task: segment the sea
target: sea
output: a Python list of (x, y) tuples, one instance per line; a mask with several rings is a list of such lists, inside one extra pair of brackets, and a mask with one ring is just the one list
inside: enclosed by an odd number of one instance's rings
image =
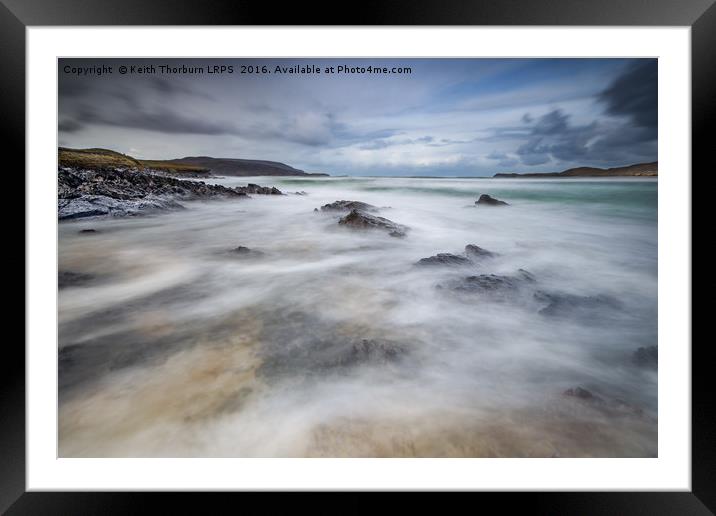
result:
[[(251, 183), (277, 187), (287, 195), (256, 195), (242, 199), (185, 202), (182, 210), (140, 217), (89, 219), (58, 224), (58, 268), (84, 280), (58, 290), (58, 440), (60, 457), (657, 457), (657, 229), (658, 179), (652, 178), (500, 179), (484, 178), (292, 177), (225, 177), (204, 180), (233, 187)], [(357, 229), (338, 223), (344, 213), (319, 210), (321, 206), (339, 200), (363, 201), (377, 208), (372, 214), (408, 227), (405, 237), (394, 237), (379, 229)], [(456, 264), (417, 264), (421, 260), (444, 252), (463, 257), (470, 243), (491, 253)], [(507, 206), (475, 205), (482, 193), (507, 202)]]

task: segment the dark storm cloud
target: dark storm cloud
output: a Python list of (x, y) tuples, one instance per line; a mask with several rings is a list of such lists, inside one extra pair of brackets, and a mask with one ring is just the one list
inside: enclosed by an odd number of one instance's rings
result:
[(540, 117), (532, 124), (527, 141), (522, 144), (516, 149), (516, 153), (524, 165), (533, 166), (547, 163), (554, 159), (568, 162), (587, 159), (594, 160), (596, 156), (590, 156), (589, 142), (600, 134), (597, 122), (584, 126), (574, 126), (569, 123), (569, 116), (559, 109), (555, 109)]
[(650, 59), (630, 62), (595, 98), (596, 104), (604, 107), (604, 116), (597, 116), (589, 123), (576, 124), (572, 122), (570, 114), (559, 108), (553, 109), (538, 117), (526, 112), (520, 117), (521, 124), (494, 128), (484, 141), (496, 141), (511, 139), (518, 142), (511, 156), (501, 153), (488, 154), (488, 159), (499, 160), (498, 166), (514, 166), (513, 159), (526, 166), (531, 167), (561, 162), (600, 166), (612, 166), (616, 163), (631, 163), (644, 160), (655, 160), (657, 155), (658, 93), (658, 75), (657, 60)]
[(610, 115), (628, 117), (635, 126), (644, 128), (652, 131), (655, 138), (658, 119), (658, 63), (656, 59), (640, 60), (628, 67), (624, 73), (618, 77), (597, 97), (606, 107), (606, 113)]
[(64, 119), (59, 121), (58, 128), (59, 132), (69, 133), (76, 132), (83, 128), (82, 124), (81, 124), (74, 120), (70, 119)]
[[(532, 128), (532, 134), (540, 136), (545, 136), (556, 135), (564, 133), (568, 130), (568, 116), (564, 114), (561, 110), (557, 109), (539, 118)], [(528, 120), (524, 116), (522, 120)]]
[(170, 80), (163, 77), (155, 76), (151, 76), (149, 79), (150, 86), (159, 93), (163, 95), (175, 95), (182, 94), (210, 100), (216, 100), (215, 98), (207, 93), (190, 87), (176, 80)]
[[(505, 167), (514, 166), (517, 159), (521, 164), (531, 167), (542, 165), (553, 162), (574, 163), (599, 166), (610, 166), (614, 163), (627, 163), (655, 159), (656, 153), (656, 142), (653, 136), (653, 129), (649, 127), (641, 127), (630, 122), (618, 123), (597, 119), (588, 124), (572, 124), (569, 115), (560, 109), (555, 109), (526, 123), (527, 117), (522, 117), (528, 128), (510, 127), (498, 131), (499, 135), (498, 139), (508, 136), (521, 141), (514, 150), (514, 158), (502, 153), (492, 153), (486, 158), (499, 160), (498, 166)], [(494, 134), (490, 139), (495, 142)]]
[(58, 80), (58, 94), (60, 99), (63, 99), (82, 96), (92, 89), (89, 81), (84, 81), (74, 76), (69, 76), (65, 74), (60, 74)]
[(207, 120), (208, 119), (190, 117), (179, 113), (164, 109), (152, 111), (138, 109), (115, 112), (108, 110), (98, 110), (85, 106), (77, 110), (77, 118), (79, 122), (86, 124), (96, 124), (154, 131), (171, 134), (202, 134), (209, 135), (232, 134), (239, 134), (238, 128), (231, 123)]

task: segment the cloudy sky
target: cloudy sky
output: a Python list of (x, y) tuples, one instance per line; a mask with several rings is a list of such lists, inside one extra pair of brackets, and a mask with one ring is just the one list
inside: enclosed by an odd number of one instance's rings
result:
[[(412, 175), (480, 176), (503, 172), (557, 171), (580, 165), (607, 167), (657, 160), (657, 61), (653, 59), (301, 59), (297, 60), (63, 59), (59, 61), (59, 142), (60, 146), (109, 148), (143, 159), (161, 159), (203, 155), (280, 161), (310, 172), (325, 172), (335, 175)], [(337, 73), (338, 66), (369, 67), (410, 67), (410, 73), (369, 74)], [(276, 67), (298, 66), (334, 67), (334, 73), (308, 74), (276, 73)], [(203, 67), (203, 73), (162, 72), (159, 65)], [(112, 66), (112, 73), (78, 75), (74, 69), (104, 65)], [(154, 65), (156, 73), (119, 73), (119, 66), (138, 67)], [(265, 66), (273, 73), (260, 74), (240, 73), (242, 65)], [(233, 66), (233, 73), (207, 73), (216, 65)]]

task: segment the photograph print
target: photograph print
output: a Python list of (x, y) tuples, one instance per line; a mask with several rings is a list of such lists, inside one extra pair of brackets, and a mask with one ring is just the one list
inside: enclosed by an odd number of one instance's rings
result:
[(58, 222), (58, 457), (462, 457), (481, 458), (658, 457), (657, 334), (658, 59), (598, 58), (299, 58), (283, 59), (74, 58), (58, 60), (57, 214)]

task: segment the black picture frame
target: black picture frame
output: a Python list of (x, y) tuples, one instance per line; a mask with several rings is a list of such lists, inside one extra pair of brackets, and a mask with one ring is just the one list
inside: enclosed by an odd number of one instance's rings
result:
[[(716, 7), (713, 0), (506, 0), (487, 2), (468, 2), (425, 0), (383, 2), (367, 1), (352, 10), (349, 3), (342, 6), (298, 3), (286, 3), (279, 8), (267, 2), (219, 0), (201, 2), (189, 0), (61, 0), (0, 0), (0, 98), (4, 147), (17, 150), (24, 148), (25, 120), (25, 29), (32, 26), (93, 25), (462, 25), (690, 26), (692, 42), (692, 168), (708, 169), (709, 128), (714, 125), (716, 89)], [(483, 500), (498, 503), (503, 511), (518, 507), (541, 514), (711, 514), (716, 510), (716, 433), (709, 343), (703, 340), (692, 347), (692, 492), (482, 493)], [(179, 503), (185, 512), (195, 507), (208, 513), (207, 504), (226, 503), (233, 493), (188, 498), (187, 494), (170, 495), (163, 493), (85, 493), (25, 492), (25, 354), (18, 340), (5, 339), (3, 351), (0, 398), (0, 509), (8, 514), (123, 514), (149, 511), (151, 502), (160, 502), (167, 513), (172, 503)], [(10, 258), (10, 270), (18, 270), (19, 252)], [(13, 153), (20, 158), (15, 170), (24, 170), (24, 153)], [(292, 504), (304, 498), (293, 495)]]

